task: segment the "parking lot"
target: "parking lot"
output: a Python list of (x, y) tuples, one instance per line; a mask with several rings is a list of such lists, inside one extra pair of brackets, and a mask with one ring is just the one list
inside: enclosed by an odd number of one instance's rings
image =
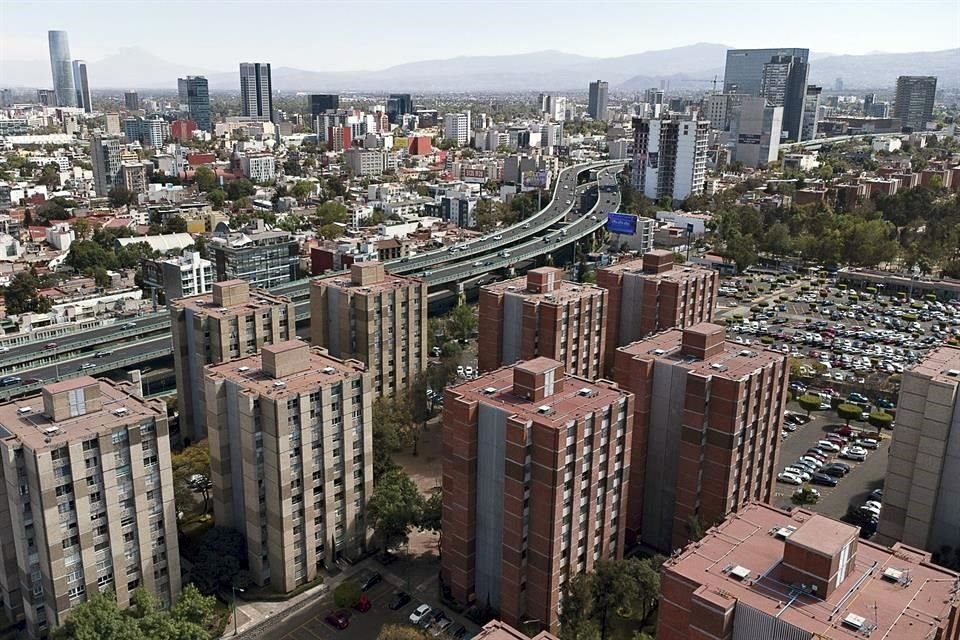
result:
[[(858, 508), (868, 499), (872, 491), (882, 488), (884, 475), (886, 471), (890, 432), (886, 430), (879, 439), (879, 446), (873, 450), (867, 450), (865, 461), (855, 461), (832, 455), (827, 462), (838, 461), (850, 466), (850, 472), (843, 477), (837, 477), (837, 485), (833, 487), (804, 482), (802, 486), (816, 489), (821, 495), (816, 504), (804, 507), (834, 518), (845, 518), (850, 506)], [(798, 426), (795, 432), (786, 434), (781, 451), (779, 472), (796, 461), (830, 433), (845, 424), (838, 418), (835, 410), (813, 411), (810, 422)], [(801, 487), (778, 481), (774, 505), (784, 508), (794, 507), (790, 497)], [(863, 422), (852, 421), (850, 427), (864, 431), (864, 437), (876, 438), (876, 429)], [(804, 414), (795, 404), (790, 403), (791, 410)]]

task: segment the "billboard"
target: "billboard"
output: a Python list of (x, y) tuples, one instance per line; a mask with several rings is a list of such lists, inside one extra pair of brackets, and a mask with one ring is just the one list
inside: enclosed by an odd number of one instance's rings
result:
[(530, 171), (524, 172), (523, 179), (523, 186), (531, 188), (545, 188), (547, 185), (547, 172), (542, 170), (540, 171)]
[(617, 234), (630, 235), (635, 235), (637, 230), (638, 216), (633, 214), (615, 213), (610, 213), (607, 217), (606, 228), (608, 232)]

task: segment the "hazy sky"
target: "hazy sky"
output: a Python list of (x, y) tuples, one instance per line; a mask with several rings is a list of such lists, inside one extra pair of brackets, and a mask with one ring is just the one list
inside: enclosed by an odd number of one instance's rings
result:
[(812, 52), (850, 53), (922, 51), (960, 47), (960, 0), (639, 0), (615, 2), (600, 0), (521, 1), (491, 0), (380, 1), (170, 0), (147, 2), (140, 0), (0, 0), (0, 57), (9, 60), (47, 60), (47, 29), (68, 30), (72, 57), (96, 61), (126, 47), (140, 47), (165, 60), (208, 70), (234, 70), (238, 61), (255, 60), (319, 71), (379, 69), (403, 62), (463, 55), (493, 55), (553, 49), (590, 56), (607, 57), (703, 42), (720, 43), (738, 47), (794, 46), (810, 48)]

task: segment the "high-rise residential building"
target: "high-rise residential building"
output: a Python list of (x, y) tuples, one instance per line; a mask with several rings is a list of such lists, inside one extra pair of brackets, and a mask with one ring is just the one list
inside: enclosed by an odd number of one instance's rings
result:
[(738, 96), (739, 105), (733, 112), (731, 130), (735, 132), (736, 136), (734, 141), (732, 159), (741, 162), (744, 166), (754, 168), (764, 168), (779, 159), (779, 146), (781, 138), (781, 126), (784, 110), (782, 106), (773, 106), (765, 97)]
[(29, 638), (47, 637), (49, 630), (63, 624), (72, 607), (103, 591), (113, 591), (121, 608), (129, 605), (132, 590), (142, 585), (169, 607), (182, 589), (166, 405), (161, 400), (144, 400), (133, 386), (84, 376), (46, 385), (39, 393), (0, 405), (0, 526), (5, 544), (0, 552), (0, 607), (9, 621), (22, 621)]
[(597, 80), (589, 83), (588, 108), (588, 113), (592, 119), (606, 121), (608, 116), (608, 83), (605, 81)]
[(803, 119), (801, 129), (801, 140), (811, 140), (816, 138), (819, 122), (821, 102), (822, 87), (814, 85), (808, 85), (805, 94), (805, 103), (803, 111)]
[(267, 63), (240, 63), (241, 116), (251, 118), (257, 118), (267, 121), (273, 122), (275, 114), (273, 109), (272, 94), (271, 65)]
[(140, 141), (143, 145), (159, 149), (171, 135), (170, 124), (159, 115), (153, 115), (146, 118), (138, 116), (127, 117), (123, 122), (124, 135), (128, 142)]
[(916, 547), (939, 552), (943, 546), (955, 547), (960, 539), (960, 414), (960, 348), (942, 346), (929, 353), (924, 359), (903, 373), (896, 415), (896, 426), (890, 446), (883, 490), (883, 503), (878, 530), (879, 540), (888, 543), (898, 541)]
[(440, 575), (456, 600), (490, 606), (510, 625), (532, 618), (549, 631), (555, 631), (563, 593), (572, 577), (591, 570), (597, 561), (622, 557), (625, 540), (624, 527), (631, 453), (633, 396), (606, 380), (591, 381), (566, 374), (562, 363), (542, 357), (497, 370), (445, 390), (442, 422), (443, 516), (444, 545)]
[(295, 308), (290, 299), (259, 290), (251, 290), (248, 282), (240, 280), (213, 283), (209, 294), (167, 301), (170, 308), (181, 437), (197, 441), (206, 436), (203, 373), (203, 367), (255, 353), (265, 345), (289, 340), (295, 336)]
[(204, 76), (189, 76), (177, 80), (181, 103), (186, 105), (190, 117), (201, 130), (210, 132), (212, 128), (210, 103), (208, 81)]
[(243, 174), (245, 176), (255, 183), (271, 183), (275, 181), (276, 177), (276, 160), (273, 153), (254, 153), (250, 154), (245, 154), (240, 160), (240, 167)]
[(471, 123), (470, 112), (463, 112), (459, 113), (448, 113), (443, 116), (444, 128), (444, 138), (455, 142), (459, 145), (468, 145), (471, 140)]
[(925, 129), (926, 123), (932, 120), (934, 101), (936, 92), (937, 78), (933, 76), (900, 76), (897, 80), (897, 85), (894, 103), (894, 118), (899, 120), (903, 128), (908, 128), (914, 131), (921, 131)]
[(707, 322), (683, 329), (672, 329), (617, 349), (613, 379), (636, 396), (627, 527), (629, 542), (636, 540), (667, 553), (686, 544), (697, 521), (706, 529), (753, 500), (770, 501), (774, 495), (784, 411), (786, 407), (789, 370), (786, 354), (770, 350), (750, 349), (726, 340), (724, 328)]
[(181, 256), (143, 260), (143, 277), (144, 287), (162, 291), (164, 303), (181, 298), (210, 293), (214, 282), (212, 263), (195, 251), (185, 251)]
[(208, 245), (210, 258), (214, 266), (215, 279), (219, 281), (240, 279), (246, 281), (253, 287), (268, 289), (299, 279), (300, 275), (299, 254), (299, 241), (288, 232), (280, 230), (268, 231), (259, 229), (232, 233), (225, 236), (215, 236)]
[(147, 177), (146, 166), (140, 162), (121, 162), (120, 175), (122, 184), (127, 191), (132, 194), (143, 194), (147, 193), (149, 183)]
[(130, 111), (135, 111), (140, 109), (140, 102), (138, 94), (136, 91), (131, 90), (124, 93), (124, 104), (126, 109)]
[(339, 109), (340, 100), (338, 94), (309, 94), (307, 97), (307, 104), (311, 117), (311, 123), (319, 116), (325, 113), (329, 110), (335, 111)]
[(214, 516), (219, 526), (229, 526), (244, 534), (252, 580), (280, 592), (289, 592), (316, 578), (320, 568), (333, 568), (340, 557), (360, 558), (366, 547), (365, 505), (373, 490), (373, 395), (371, 375), (359, 361), (334, 359), (322, 350), (295, 339), (264, 346), (260, 354), (205, 368), (206, 403)]
[(403, 115), (414, 113), (414, 104), (412, 100), (411, 94), (390, 94), (387, 103), (387, 113), (390, 124), (400, 124)]
[(827, 640), (861, 640), (866, 637), (893, 640), (951, 640), (960, 637), (960, 608), (957, 601), (958, 574), (930, 563), (930, 554), (899, 544), (890, 548), (859, 539), (857, 527), (799, 508), (789, 512), (754, 502), (706, 533), (705, 537), (667, 560), (661, 570), (661, 591), (656, 637), (660, 640), (688, 640), (723, 637), (733, 640)]
[(48, 39), (53, 88), (56, 100), (56, 106), (77, 107), (77, 97), (69, 46), (68, 35), (66, 31), (52, 30), (48, 32)]
[(95, 192), (98, 197), (106, 197), (110, 190), (121, 184), (120, 167), (121, 162), (120, 157), (121, 147), (119, 139), (112, 137), (104, 137), (97, 134), (92, 136), (90, 146), (91, 162), (94, 179)]
[(809, 69), (809, 65), (798, 57), (790, 56), (774, 56), (763, 67), (760, 96), (764, 97), (773, 107), (782, 107), (783, 111), (781, 131), (786, 140), (801, 141)]
[(805, 65), (808, 61), (809, 55), (809, 49), (799, 48), (772, 48), (770, 49), (732, 49), (727, 51), (724, 78), (724, 93), (758, 96), (762, 95), (762, 90), (764, 67), (773, 57), (786, 56), (796, 58)]
[(733, 96), (726, 94), (712, 94), (704, 97), (702, 103), (701, 113), (704, 118), (710, 121), (711, 128), (721, 131), (728, 130), (730, 125), (729, 118), (733, 115), (734, 105), (732, 103)]
[(525, 277), (495, 283), (481, 287), (479, 301), (479, 326), (478, 369), (488, 371), (523, 360), (529, 360), (542, 356), (561, 362), (568, 373), (591, 379), (600, 376), (604, 369), (604, 343), (607, 326), (607, 291), (591, 284), (580, 284), (563, 280), (563, 272), (560, 268), (545, 267), (530, 270)]
[(597, 285), (607, 291), (607, 311), (605, 315), (605, 371), (612, 371), (616, 348), (627, 345), (657, 332), (672, 328), (684, 328), (704, 322), (713, 322), (719, 283), (719, 273), (712, 269), (690, 265), (676, 265), (672, 251), (652, 250), (639, 259), (625, 261), (599, 269), (597, 273)]
[(92, 112), (92, 100), (89, 86), (87, 66), (85, 61), (81, 60), (72, 60), (72, 68), (76, 93), (77, 107), (83, 108), (84, 112), (88, 113)]
[(377, 395), (392, 395), (407, 388), (427, 365), (427, 284), (421, 280), (386, 273), (382, 262), (364, 262), (351, 264), (349, 277), (338, 275), (312, 280), (310, 302), (312, 343), (326, 349), (334, 357), (360, 360), (369, 368), (374, 377), (374, 390)]
[(692, 194), (702, 194), (706, 175), (707, 146), (709, 134), (709, 122), (705, 120), (673, 118), (669, 119), (633, 118), (634, 150), (632, 172), (633, 186), (653, 201), (668, 197), (673, 200), (684, 200)]
[(120, 117), (119, 113), (107, 113), (105, 116), (105, 123), (104, 130), (108, 136), (118, 136), (122, 133)]

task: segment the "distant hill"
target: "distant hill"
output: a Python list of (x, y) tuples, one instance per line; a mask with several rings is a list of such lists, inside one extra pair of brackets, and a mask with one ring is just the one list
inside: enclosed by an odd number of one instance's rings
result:
[[(668, 81), (671, 88), (710, 89), (715, 75), (721, 88), (727, 44), (700, 43), (681, 47), (608, 58), (582, 56), (554, 50), (491, 56), (467, 56), (400, 64), (377, 71), (323, 72), (287, 67), (273, 67), (273, 88), (283, 91), (463, 91), (538, 91), (585, 92), (589, 82), (598, 78), (609, 82), (612, 91), (639, 91)], [(811, 82), (831, 88), (836, 77), (842, 78), (848, 89), (893, 87), (899, 74), (938, 75), (940, 87), (960, 87), (960, 48), (943, 51), (893, 54), (842, 55), (812, 54)], [(206, 68), (206, 62), (196, 66), (170, 63), (144, 50), (126, 48), (102, 60), (88, 62), (91, 89), (176, 89), (176, 79), (185, 75), (206, 75), (213, 90), (239, 90), (238, 70), (218, 71)], [(0, 87), (50, 87), (50, 65), (45, 61), (0, 61)]]

